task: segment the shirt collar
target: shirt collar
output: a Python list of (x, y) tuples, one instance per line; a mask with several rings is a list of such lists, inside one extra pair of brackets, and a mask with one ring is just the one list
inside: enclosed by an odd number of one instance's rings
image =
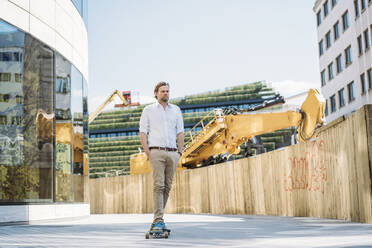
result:
[[(155, 104), (156, 104), (156, 107), (163, 107), (157, 100)], [(168, 101), (166, 108), (170, 108), (171, 105), (170, 105)]]

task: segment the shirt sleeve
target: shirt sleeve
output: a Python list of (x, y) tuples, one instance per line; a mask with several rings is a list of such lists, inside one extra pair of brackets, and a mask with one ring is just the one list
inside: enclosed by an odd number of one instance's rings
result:
[(149, 131), (149, 117), (148, 108), (144, 108), (144, 109), (141, 115), (139, 126), (139, 131), (145, 133), (147, 135)]
[(178, 108), (177, 119), (177, 134), (182, 133), (184, 133), (184, 126), (182, 114), (181, 110), (180, 110), (178, 106), (177, 110)]

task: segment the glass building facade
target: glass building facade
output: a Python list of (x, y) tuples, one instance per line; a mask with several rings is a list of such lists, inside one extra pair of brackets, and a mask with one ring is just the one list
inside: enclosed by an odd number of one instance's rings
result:
[(71, 202), (81, 201), (74, 193), (79, 186), (74, 180), (77, 174), (83, 174), (88, 171), (86, 160), (88, 155), (84, 139), (88, 134), (87, 82), (78, 70), (60, 54), (29, 34), (22, 31), (0, 19), (0, 204)]

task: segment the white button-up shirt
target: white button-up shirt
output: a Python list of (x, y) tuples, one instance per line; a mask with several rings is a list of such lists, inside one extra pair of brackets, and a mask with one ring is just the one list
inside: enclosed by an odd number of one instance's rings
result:
[(168, 104), (165, 108), (158, 102), (152, 104), (145, 107), (142, 113), (140, 120), (140, 126), (139, 131), (145, 133), (148, 138), (148, 146), (151, 147), (155, 146), (160, 147), (177, 148), (176, 141), (177, 134), (184, 132), (184, 127), (181, 110), (178, 106), (172, 104)]

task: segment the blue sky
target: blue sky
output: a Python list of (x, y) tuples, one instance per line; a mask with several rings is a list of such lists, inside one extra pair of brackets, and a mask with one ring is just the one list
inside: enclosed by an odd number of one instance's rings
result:
[(316, 0), (268, 0), (264, 1), (250, 0), (113, 0), (107, 1), (89, 0), (88, 26), (89, 38), (89, 111), (94, 111), (116, 88), (120, 91), (129, 90), (136, 91), (143, 103), (152, 99), (154, 85), (159, 81), (168, 81), (171, 85), (171, 98), (214, 90), (261, 80), (265, 80), (284, 95), (292, 95), (308, 87), (320, 87), (315, 16), (312, 9)]

